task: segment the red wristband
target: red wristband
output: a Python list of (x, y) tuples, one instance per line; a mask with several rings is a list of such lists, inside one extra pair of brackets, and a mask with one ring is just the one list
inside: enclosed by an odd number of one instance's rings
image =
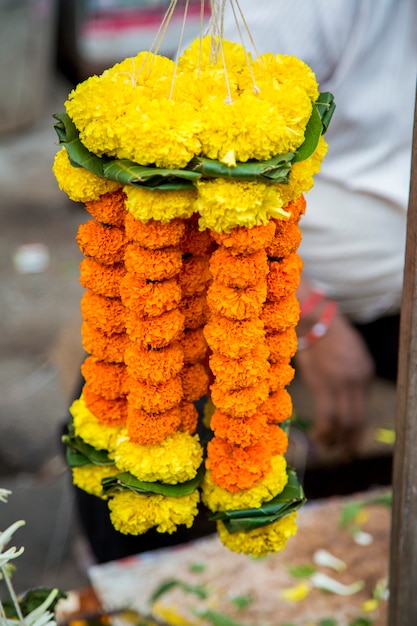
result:
[(325, 305), (319, 319), (312, 327), (306, 335), (298, 338), (298, 350), (302, 350), (309, 347), (326, 334), (327, 330), (337, 311), (337, 303), (332, 300), (328, 300)]
[(310, 313), (325, 297), (325, 295), (322, 291), (318, 290), (313, 290), (304, 300), (300, 302), (300, 318), (304, 317)]

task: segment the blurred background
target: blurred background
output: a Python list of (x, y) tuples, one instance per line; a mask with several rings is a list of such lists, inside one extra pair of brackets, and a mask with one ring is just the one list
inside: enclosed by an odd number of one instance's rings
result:
[[(57, 586), (64, 590), (82, 588), (88, 581), (87, 571), (92, 559), (77, 517), (70, 475), (60, 442), (62, 428), (68, 417), (68, 407), (77, 390), (80, 366), (84, 357), (81, 344), (79, 303), (82, 293), (78, 280), (80, 255), (75, 239), (78, 225), (88, 219), (82, 206), (70, 201), (58, 188), (51, 169), (57, 147), (52, 114), (63, 111), (68, 93), (78, 82), (151, 45), (169, 0), (0, 0), (0, 418), (0, 488), (12, 490), (7, 504), (0, 503), (0, 531), (17, 519), (24, 519), (27, 525), (17, 531), (11, 545), (25, 546), (25, 553), (16, 561), (15, 586), (18, 592), (36, 586)], [(377, 382), (370, 401), (370, 431), (364, 439), (361, 464), (357, 468), (357, 476), (365, 477), (365, 485), (389, 480), (392, 443), (390, 437), (395, 411), (395, 393), (390, 385)], [(290, 456), (302, 475), (309, 466), (316, 469), (311, 482), (322, 483), (332, 459), (317, 459), (312, 453), (302, 419), (308, 419), (311, 402), (296, 380), (291, 388), (300, 425), (292, 430)], [(333, 485), (329, 483), (329, 493), (311, 488), (312, 497), (327, 495), (339, 489), (348, 492), (364, 486), (350, 473), (350, 481), (342, 474), (333, 473)], [(159, 53), (172, 57), (178, 44), (182, 12), (178, 1), (178, 22), (174, 17)], [(199, 34), (200, 27), (200, 0), (190, 4), (185, 41)]]

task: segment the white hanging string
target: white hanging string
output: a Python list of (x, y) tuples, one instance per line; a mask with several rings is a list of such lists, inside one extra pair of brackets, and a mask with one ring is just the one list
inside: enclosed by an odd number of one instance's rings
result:
[[(220, 55), (224, 73), (227, 94), (225, 102), (232, 105), (233, 101), (223, 43), (224, 35), (224, 19), (226, 3), (229, 2), (233, 13), (236, 26), (242, 46), (245, 52), (247, 66), (249, 70), (253, 84), (254, 93), (259, 93), (259, 88), (256, 83), (252, 65), (244, 43), (241, 21), (257, 56), (258, 55), (254, 41), (238, 0), (209, 0), (211, 12), (208, 31), (211, 35), (210, 63), (216, 64)], [(132, 58), (132, 72), (131, 77), (133, 85), (136, 85), (142, 71), (151, 56), (158, 54), (163, 39), (167, 31), (178, 0), (170, 0), (169, 4), (162, 21), (140, 68), (135, 68), (135, 60)], [(179, 41), (175, 57), (175, 63), (170, 88), (169, 99), (173, 98), (178, 59), (183, 42), (190, 0), (186, 0), (185, 3)], [(202, 45), (204, 18), (205, 0), (200, 0), (200, 44), (198, 69), (200, 74), (203, 51)]]

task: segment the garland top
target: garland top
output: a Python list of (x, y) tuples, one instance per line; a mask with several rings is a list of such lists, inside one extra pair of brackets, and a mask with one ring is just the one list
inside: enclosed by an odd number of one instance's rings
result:
[[(242, 45), (208, 36), (194, 41), (176, 62), (160, 55), (144, 51), (79, 84), (70, 94), (65, 104), (66, 114), (54, 115), (58, 122), (55, 126), (61, 144), (65, 146), (69, 163), (60, 155), (53, 170), (61, 187), (72, 197), (68, 166), (79, 168), (103, 180), (97, 188), (103, 193), (113, 189), (115, 184), (158, 190), (195, 189), (202, 179), (230, 179), (288, 186), (293, 166), (304, 160), (307, 170), (300, 173), (302, 178), (311, 178), (295, 194), (306, 192), (312, 183), (311, 175), (317, 172), (326, 149), (322, 137), (334, 111), (333, 94), (320, 94), (314, 72), (297, 57), (268, 53), (254, 58)], [(256, 216), (247, 222), (231, 216), (227, 224), (206, 219), (200, 226), (223, 230), (235, 225), (255, 225), (270, 217), (280, 217), (281, 207), (294, 196), (277, 189), (280, 195), (272, 201), (274, 208), (261, 209), (261, 218)], [(77, 187), (85, 187), (85, 194), (76, 194), (75, 200), (89, 200), (89, 180), (77, 175)], [(152, 210), (145, 220), (153, 217)]]

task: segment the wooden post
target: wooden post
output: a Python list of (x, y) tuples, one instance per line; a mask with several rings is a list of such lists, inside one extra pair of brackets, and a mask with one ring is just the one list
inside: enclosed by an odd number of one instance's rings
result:
[(408, 212), (403, 296), (401, 314), (399, 354), (399, 367), (397, 389), (396, 435), (393, 474), (393, 502), (390, 559), (390, 573), (389, 626), (417, 626), (417, 102), (416, 100), (412, 157), (410, 193)]

